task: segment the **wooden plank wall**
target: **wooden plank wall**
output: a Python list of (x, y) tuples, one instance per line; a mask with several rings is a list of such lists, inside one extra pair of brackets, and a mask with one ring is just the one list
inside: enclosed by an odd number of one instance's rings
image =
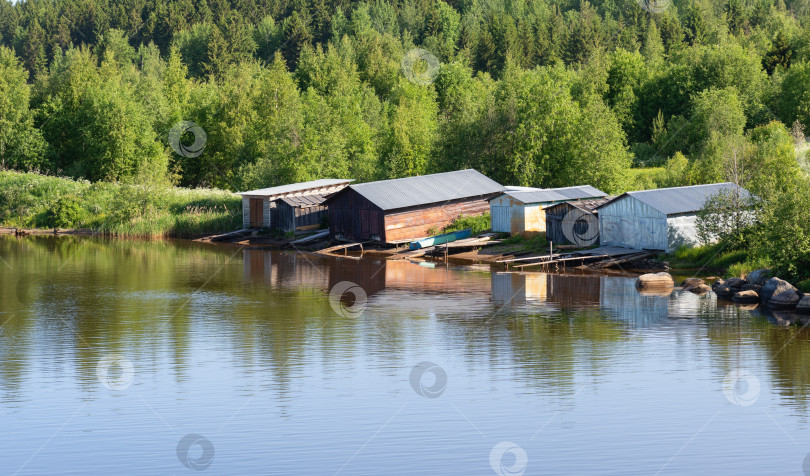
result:
[(380, 209), (352, 189), (346, 189), (330, 199), (328, 203), (328, 212), (330, 227), (330, 235), (333, 240), (339, 237), (347, 240), (364, 241), (372, 239), (384, 239), (383, 213)]
[(389, 242), (420, 238), (428, 236), (428, 231), (432, 228), (439, 230), (450, 223), (453, 219), (461, 215), (471, 216), (483, 214), (489, 212), (489, 203), (483, 199), (473, 199), (459, 202), (429, 206), (403, 212), (387, 214), (384, 219), (385, 227), (384, 241)]

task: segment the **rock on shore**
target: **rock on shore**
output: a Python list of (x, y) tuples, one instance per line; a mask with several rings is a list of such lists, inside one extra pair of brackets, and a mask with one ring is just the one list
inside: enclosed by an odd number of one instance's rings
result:
[(802, 298), (798, 303), (796, 307), (796, 310), (800, 312), (806, 313), (810, 313), (810, 294), (805, 294)]
[(703, 279), (697, 278), (686, 278), (681, 284), (683, 290), (691, 292), (695, 294), (703, 294), (707, 293), (713, 289), (707, 285)]
[(772, 300), (773, 297), (787, 291), (791, 291), (796, 294), (797, 289), (788, 282), (777, 277), (772, 277), (765, 282), (760, 291), (760, 297), (763, 302), (767, 303)]
[(732, 298), (732, 301), (739, 303), (750, 304), (754, 304), (760, 302), (760, 297), (755, 291), (751, 290), (746, 290), (735, 293)]
[(764, 285), (767, 280), (771, 277), (771, 269), (760, 269), (750, 273), (746, 276), (746, 280), (751, 284), (760, 285)]
[(639, 289), (649, 289), (674, 288), (674, 281), (670, 274), (665, 272), (661, 272), (659, 273), (650, 273), (639, 276), (636, 282), (636, 287)]

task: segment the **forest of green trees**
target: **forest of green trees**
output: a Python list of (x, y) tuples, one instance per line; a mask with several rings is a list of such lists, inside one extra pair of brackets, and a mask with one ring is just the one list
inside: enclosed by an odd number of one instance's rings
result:
[[(156, 183), (241, 190), (325, 177), (344, 177), (364, 181), (472, 167), (505, 184), (543, 186), (590, 184), (612, 193), (639, 187), (682, 185), (733, 180), (784, 209), (769, 209), (762, 219), (784, 220), (802, 208), (807, 179), (803, 170), (804, 126), (810, 123), (810, 0), (168, 0), (0, 0), (0, 168), (121, 183)], [(206, 134), (202, 154), (177, 154), (169, 145), (170, 130), (181, 121), (195, 122)], [(803, 229), (797, 248), (810, 250), (810, 230)], [(638, 174), (640, 167), (657, 173)]]
[[(614, 193), (633, 186), (629, 166), (667, 166), (656, 185), (674, 185), (724, 180), (729, 150), (744, 147), (776, 160), (810, 116), (810, 1), (758, 0), (580, 0), (373, 0), (369, 2), (312, 0), (73, 0), (0, 2), (0, 167), (100, 180), (138, 181), (167, 179), (179, 185), (237, 190), (330, 176), (354, 178), (361, 181), (472, 167), (506, 184), (556, 186), (589, 183)], [(204, 152), (196, 157), (180, 157), (167, 144), (172, 125), (184, 120), (198, 124), (208, 136)], [(401, 59), (417, 46), (435, 56), (441, 66), (424, 81), (408, 81)]]

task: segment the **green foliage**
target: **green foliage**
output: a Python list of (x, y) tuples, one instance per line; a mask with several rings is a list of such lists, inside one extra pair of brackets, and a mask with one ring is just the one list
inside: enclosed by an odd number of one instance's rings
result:
[(772, 266), (770, 261), (767, 258), (759, 257), (749, 258), (742, 262), (735, 263), (728, 266), (728, 275), (732, 277), (743, 277), (756, 270), (765, 268), (769, 268)]
[(730, 250), (723, 242), (714, 244), (695, 247), (681, 247), (674, 252), (668, 255), (663, 255), (659, 257), (660, 260), (669, 262), (672, 267), (678, 269), (697, 269), (704, 268), (708, 270), (727, 270), (734, 266), (735, 271), (745, 266), (743, 264), (751, 260), (751, 256), (747, 250)]
[(487, 231), (491, 229), (491, 222), (490, 213), (474, 216), (469, 216), (461, 215), (453, 219), (451, 223), (444, 227), (441, 231), (441, 233), (447, 233), (466, 229), (470, 228), (473, 235), (479, 234)]
[(780, 93), (777, 101), (777, 105), (781, 117), (786, 124), (791, 124), (795, 119), (805, 125), (810, 125), (810, 63), (804, 61), (792, 65), (790, 69), (785, 73), (781, 83)]
[(206, 233), (227, 232), (242, 226), (241, 197), (219, 190), (169, 188), (159, 185), (122, 185), (107, 183), (92, 183), (29, 173), (0, 171), (0, 225), (22, 227), (51, 227), (68, 228), (83, 227), (109, 234), (127, 236), (188, 236)]
[[(499, 0), (393, 2), (374, 0), (359, 2), (332, 1), (148, 2), (127, 9), (110, 2), (47, 2), (0, 2), (0, 167), (160, 189), (166, 184), (241, 190), (325, 177), (344, 177), (364, 181), (473, 167), (504, 184), (539, 186), (593, 185), (607, 192), (731, 180), (752, 188), (768, 204), (776, 197), (769, 192), (795, 173), (783, 124), (810, 124), (809, 10), (803, 2), (677, 0), (666, 10), (652, 15), (632, 0), (506, 2)], [(205, 149), (195, 158), (179, 154), (168, 148), (168, 131), (180, 121), (193, 121), (207, 133)], [(403, 75), (401, 59), (412, 48), (428, 49), (442, 64), (432, 84), (413, 84)], [(155, 213), (161, 204), (126, 205), (120, 200), (118, 220), (138, 220)], [(138, 203), (141, 191), (120, 189)], [(656, 170), (632, 171), (631, 164)]]
[(67, 228), (80, 227), (86, 216), (85, 210), (81, 205), (78, 197), (69, 195), (63, 196), (57, 199), (50, 211), (50, 220), (53, 227), (58, 228)]
[(664, 184), (666, 169), (662, 167), (649, 167), (647, 168), (632, 168), (629, 172), (630, 189), (635, 190), (644, 190), (658, 188)]
[(45, 143), (39, 130), (34, 128), (33, 115), (29, 108), (30, 89), (27, 83), (28, 74), (10, 49), (0, 46), (0, 168), (12, 168), (24, 170), (44, 168), (48, 165), (44, 162), (45, 148)]
[(549, 243), (544, 235), (539, 235), (529, 238), (525, 238), (520, 235), (515, 235), (503, 240), (503, 244), (508, 245), (520, 245), (521, 248), (527, 251), (534, 251), (538, 252), (543, 251), (548, 252), (549, 248)]

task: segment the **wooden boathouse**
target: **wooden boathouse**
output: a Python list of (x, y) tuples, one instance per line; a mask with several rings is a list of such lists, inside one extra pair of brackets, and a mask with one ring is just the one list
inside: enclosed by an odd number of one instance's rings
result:
[(346, 179), (320, 179), (313, 181), (297, 183), (238, 193), (242, 196), (243, 214), (243, 227), (248, 228), (266, 228), (292, 232), (297, 230), (317, 228), (327, 215), (325, 201), (328, 196), (348, 186), (353, 181)]
[(592, 199), (568, 201), (545, 207), (546, 225), (546, 236), (547, 240), (557, 244), (575, 244), (585, 246), (599, 243), (599, 227), (597, 207), (609, 201), (609, 197)]
[(573, 200), (599, 198), (607, 197), (605, 193), (589, 185), (576, 186), (550, 189), (508, 190), (490, 200), (490, 209), (492, 220), (492, 231), (528, 237), (546, 234), (546, 214), (544, 208), (557, 203)]
[(748, 191), (730, 182), (722, 183), (627, 192), (597, 207), (600, 230), (600, 244), (604, 246), (616, 246), (644, 250), (657, 250), (669, 253), (682, 246), (695, 246), (698, 242), (697, 229), (696, 225), (697, 213), (703, 209), (708, 199), (719, 194), (738, 194), (743, 200), (751, 196)]
[(503, 192), (504, 187), (473, 169), (350, 185), (333, 195), (327, 201), (331, 238), (335, 240), (360, 241), (377, 241), (385, 243), (405, 242), (428, 236), (430, 231), (438, 231), (460, 215), (480, 215), (489, 211), (488, 199)]

